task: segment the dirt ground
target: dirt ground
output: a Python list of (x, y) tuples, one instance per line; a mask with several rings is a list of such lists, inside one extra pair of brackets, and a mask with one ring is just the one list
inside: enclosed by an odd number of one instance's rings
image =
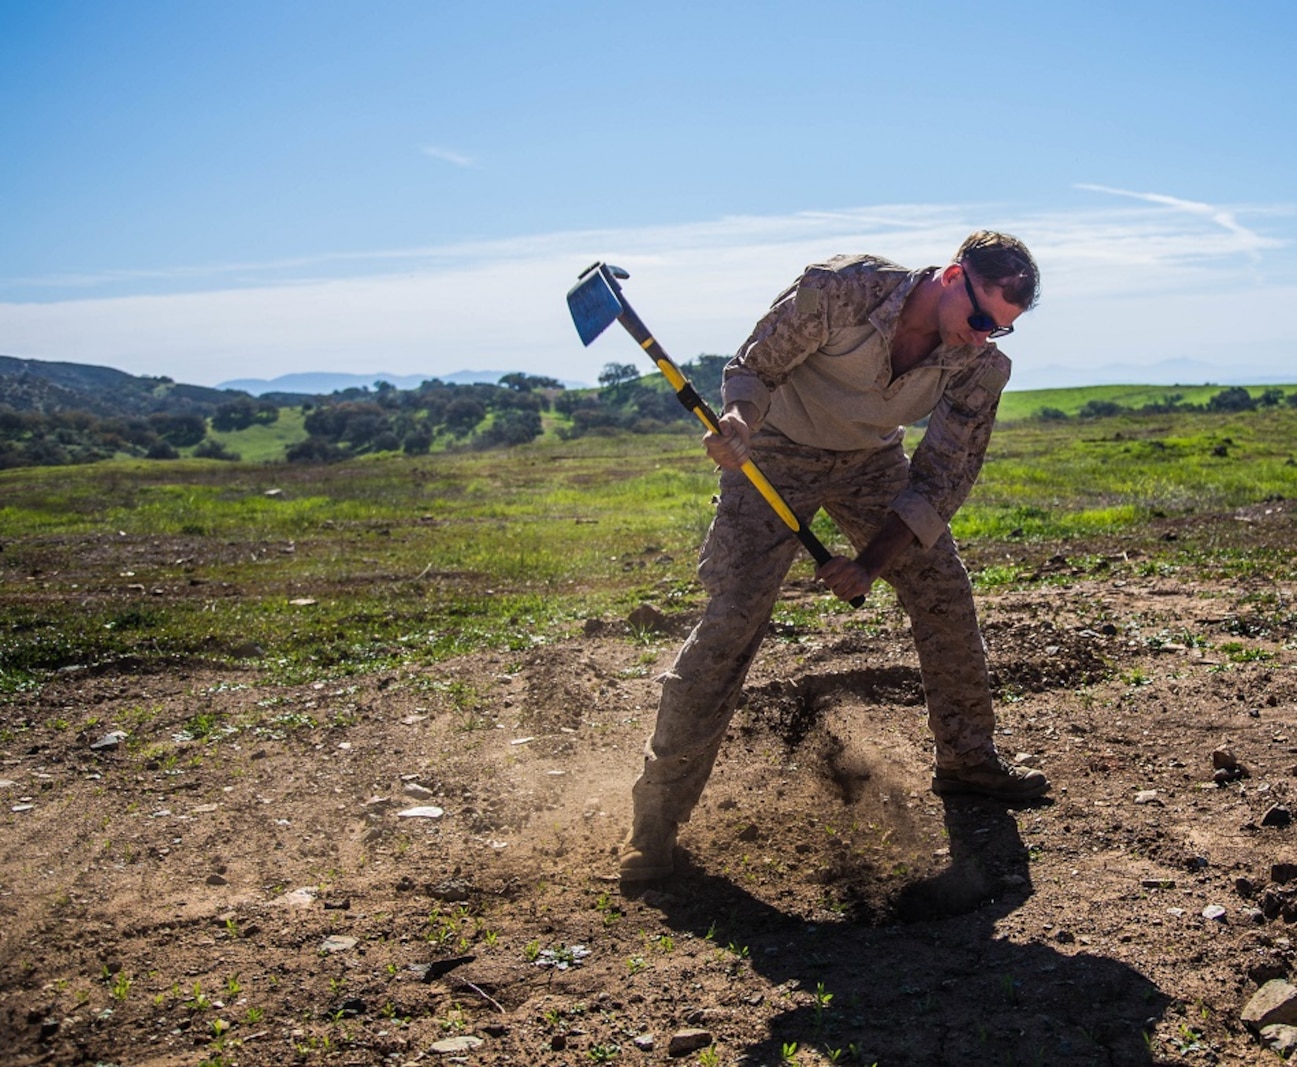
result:
[[(891, 609), (866, 628), (783, 622), (769, 634), (702, 804), (681, 834), (675, 878), (624, 894), (613, 876), (643, 742), (652, 725), (657, 683), (693, 619), (667, 613), (658, 636), (639, 635), (622, 619), (589, 620), (582, 635), (527, 651), (468, 657), (428, 669), (294, 688), (267, 685), (256, 672), (192, 667), (160, 675), (71, 670), (0, 708), (9, 737), (0, 747), (0, 1064), (529, 1064), (1252, 1064), (1278, 1061), (1238, 1016), (1261, 982), (1293, 973), (1297, 843), (1285, 817), (1297, 787), (1297, 588), (1263, 578), (1193, 578), (1139, 565), (1140, 550), (1118, 544), (989, 547), (969, 555), (970, 570), (1011, 559), (1060, 583), (978, 598), (996, 684), (1001, 751), (1045, 769), (1056, 786), (1047, 800), (1025, 807), (933, 796), (920, 680), (904, 616)], [(1276, 506), (1171, 524), (1147, 535), (1208, 548), (1294, 545), (1294, 509)], [(784, 603), (811, 603), (822, 591), (794, 581)]]

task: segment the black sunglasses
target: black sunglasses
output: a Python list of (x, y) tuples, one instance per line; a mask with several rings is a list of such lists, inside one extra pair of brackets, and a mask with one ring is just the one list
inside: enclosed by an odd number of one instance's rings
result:
[(976, 332), (988, 334), (988, 340), (1010, 335), (1014, 330), (1013, 325), (999, 326), (992, 317), (981, 309), (970, 281), (968, 269), (961, 264), (964, 281), (969, 298), (973, 308), (973, 314), (968, 316), (967, 323)]

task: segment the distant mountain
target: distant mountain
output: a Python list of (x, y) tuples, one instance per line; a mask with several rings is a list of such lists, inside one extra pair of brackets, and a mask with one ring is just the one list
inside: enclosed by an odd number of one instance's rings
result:
[(1080, 368), (1056, 365), (1033, 365), (1029, 359), (1015, 360), (1009, 388), (1015, 391), (1135, 384), (1164, 386), (1209, 384), (1228, 385), (1259, 385), (1290, 384), (1297, 381), (1297, 372), (1282, 374), (1255, 370), (1240, 362), (1223, 372), (1220, 364), (1188, 359), (1171, 359), (1149, 364), (1111, 364)]
[[(239, 379), (221, 383), (219, 388), (236, 389), (258, 396), (270, 393), (325, 395), (351, 388), (372, 387), (376, 381), (384, 381), (401, 390), (417, 389), (424, 381), (435, 379), (448, 384), (496, 383), (510, 371), (491, 370), (463, 370), (447, 375), (396, 375), (384, 372), (361, 374), (310, 372), (287, 374), (271, 379)], [(587, 383), (563, 382), (569, 388), (585, 388)]]

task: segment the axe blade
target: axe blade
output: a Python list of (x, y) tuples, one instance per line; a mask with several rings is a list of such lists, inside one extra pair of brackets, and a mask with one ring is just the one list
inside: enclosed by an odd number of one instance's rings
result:
[(567, 293), (567, 303), (579, 336), (584, 346), (589, 346), (609, 325), (618, 320), (624, 309), (621, 299), (605, 273), (605, 263), (596, 263), (583, 272), (578, 281)]

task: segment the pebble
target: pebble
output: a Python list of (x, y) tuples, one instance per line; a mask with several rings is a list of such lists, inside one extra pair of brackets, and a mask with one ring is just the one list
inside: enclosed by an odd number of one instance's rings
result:
[(124, 731), (113, 731), (101, 737), (90, 745), (91, 750), (110, 750), (115, 748), (120, 744), (127, 739), (129, 735)]
[(1289, 809), (1281, 805), (1275, 805), (1266, 811), (1261, 821), (1261, 826), (1274, 827), (1286, 827), (1292, 823), (1292, 816)]
[(1205, 907), (1201, 913), (1203, 917), (1209, 920), (1224, 921), (1227, 915), (1227, 909), (1220, 905), (1211, 904)]
[(403, 791), (409, 795), (421, 798), (430, 798), (435, 795), (433, 791), (415, 782), (408, 782), (403, 786)]
[(442, 808), (434, 806), (420, 806), (401, 811), (397, 813), (399, 817), (408, 818), (440, 818), (445, 814)]
[(462, 1035), (440, 1040), (430, 1045), (430, 1050), (442, 1055), (469, 1052), (479, 1047), (484, 1043), (482, 1039), (471, 1035)]
[(353, 937), (342, 935), (331, 935), (322, 942), (320, 950), (327, 953), (334, 953), (348, 950), (355, 947), (357, 943), (357, 939)]
[(1241, 1018), (1245, 1024), (1257, 1030), (1273, 1024), (1297, 1025), (1297, 988), (1282, 979), (1272, 979), (1264, 984), (1249, 1000), (1242, 1011)]
[(713, 1043), (714, 1039), (709, 1031), (702, 1029), (687, 1029), (674, 1034), (670, 1039), (668, 1047), (668, 1055), (674, 1057), (686, 1055), (694, 1051), (708, 1047)]

